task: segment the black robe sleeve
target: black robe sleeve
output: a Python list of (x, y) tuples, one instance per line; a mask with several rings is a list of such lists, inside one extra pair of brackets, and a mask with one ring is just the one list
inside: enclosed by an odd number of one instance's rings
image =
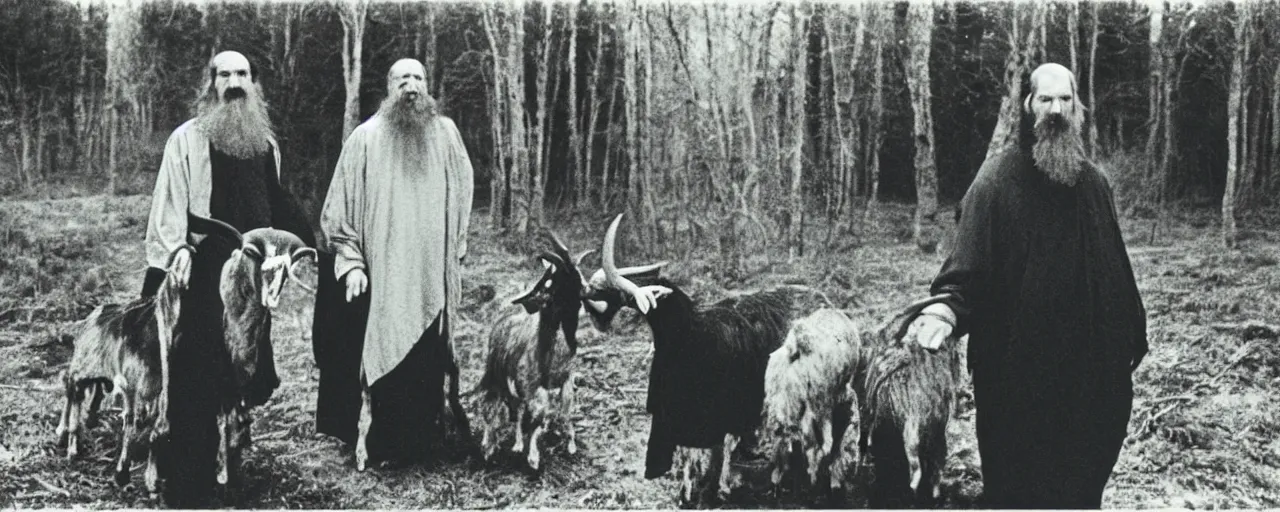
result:
[(957, 324), (953, 333), (957, 338), (968, 333), (974, 310), (986, 301), (995, 263), (998, 225), (1001, 219), (998, 182), (994, 162), (990, 162), (981, 169), (962, 200), (960, 219), (952, 252), (944, 262), (930, 289), (931, 295), (949, 295), (947, 299), (940, 301), (950, 307), (957, 314)]

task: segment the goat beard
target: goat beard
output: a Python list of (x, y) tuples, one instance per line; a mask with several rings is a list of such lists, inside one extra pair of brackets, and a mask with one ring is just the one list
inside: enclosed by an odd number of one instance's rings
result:
[[(377, 114), (384, 118), (402, 134), (420, 134), (425, 128), (427, 124), (436, 114), (437, 105), (435, 99), (428, 94), (423, 87), (407, 87), (396, 90), (382, 101)], [(417, 98), (410, 100), (406, 93), (411, 91), (418, 93)]]
[(214, 92), (210, 92), (199, 102), (197, 115), (198, 125), (214, 147), (236, 158), (245, 159), (260, 155), (268, 150), (273, 131), (265, 101), (257, 84), (242, 89), (245, 94), (236, 98), (228, 98), (225, 90), (221, 98)]
[(1070, 117), (1058, 114), (1037, 116), (1034, 127), (1035, 140), (1032, 150), (1032, 155), (1037, 167), (1053, 181), (1072, 187), (1078, 180), (1085, 156), (1082, 134), (1082, 121), (1079, 108), (1073, 108), (1073, 113)]

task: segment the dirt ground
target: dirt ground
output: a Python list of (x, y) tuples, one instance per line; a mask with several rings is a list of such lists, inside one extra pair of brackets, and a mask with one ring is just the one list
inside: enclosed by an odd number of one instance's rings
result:
[[(1238, 251), (1224, 251), (1219, 244), (1215, 211), (1173, 215), (1155, 245), (1148, 243), (1151, 220), (1126, 221), (1125, 230), (1149, 317), (1150, 354), (1135, 375), (1136, 395), (1129, 437), (1103, 501), (1106, 508), (1259, 508), (1280, 506), (1280, 363), (1275, 314), (1280, 308), (1280, 232), (1262, 219), (1243, 219), (1247, 237)], [(607, 336), (582, 323), (576, 423), (580, 450), (572, 457), (550, 436), (540, 476), (521, 471), (516, 457), (502, 457), (486, 465), (457, 454), (433, 465), (355, 472), (351, 448), (313, 431), (317, 376), (310, 340), (311, 296), (291, 286), (274, 325), (277, 365), (283, 384), (269, 404), (255, 411), (254, 445), (244, 458), (244, 485), (220, 496), (221, 505), (250, 508), (675, 508), (676, 480), (641, 478), (648, 419), (643, 409), (651, 348), (649, 330), (627, 310)], [(140, 461), (130, 487), (118, 488), (110, 480), (118, 445), (119, 414), (109, 410), (100, 426), (84, 434), (80, 459), (67, 461), (53, 438), (62, 398), (56, 378), (66, 366), (80, 321), (99, 303), (135, 297), (143, 281), (142, 244), (148, 197), (0, 203), (0, 475), (0, 507), (152, 508), (159, 504), (142, 489)], [(695, 298), (707, 301), (783, 283), (809, 284), (865, 322), (879, 323), (896, 308), (924, 294), (942, 255), (923, 255), (908, 242), (910, 209), (889, 204), (874, 221), (879, 228), (858, 247), (823, 251), (792, 264), (753, 262), (755, 273), (732, 286), (712, 280), (714, 260), (698, 256), (673, 262), (666, 271)], [(518, 307), (504, 302), (542, 273), (530, 241), (497, 240), (477, 212), (463, 284), (471, 291), (487, 285), (496, 292), (494, 300), (468, 303), (457, 325), (464, 390), (479, 380), (487, 328), (498, 315)], [(950, 454), (942, 507), (968, 508), (982, 489), (971, 405), (965, 394), (949, 432)], [(602, 214), (579, 219), (559, 231), (574, 250), (597, 246), (610, 217)], [(732, 507), (791, 508), (812, 503), (750, 492)], [(862, 506), (870, 469), (862, 469), (851, 486), (847, 503)], [(475, 423), (475, 403), (466, 406)], [(314, 284), (313, 269), (303, 275)]]

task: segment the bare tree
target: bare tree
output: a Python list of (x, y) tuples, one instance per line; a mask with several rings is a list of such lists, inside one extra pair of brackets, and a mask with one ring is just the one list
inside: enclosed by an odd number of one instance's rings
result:
[(344, 113), (343, 136), (344, 141), (360, 123), (360, 87), (362, 72), (362, 63), (363, 43), (367, 14), (370, 0), (344, 0), (340, 12), (340, 18), (343, 30), (342, 60), (346, 95)]
[(106, 190), (106, 195), (114, 195), (122, 161), (125, 156), (127, 142), (133, 140), (138, 126), (135, 122), (138, 108), (136, 79), (139, 78), (136, 67), (142, 61), (138, 54), (139, 38), (139, 6), (131, 0), (126, 0), (108, 5), (107, 27), (106, 114), (107, 131), (109, 135), (108, 160), (108, 184)]
[(509, 117), (507, 128), (511, 162), (508, 183), (512, 207), (512, 225), (516, 233), (523, 234), (528, 232), (532, 208), (536, 207), (531, 189), (533, 185), (530, 174), (532, 165), (526, 133), (527, 113), (525, 102), (524, 62), (525, 14), (524, 3), (515, 0), (499, 0), (508, 4), (508, 14), (505, 18), (507, 31), (507, 44), (505, 77), (506, 81), (505, 91), (507, 95), (506, 108)]
[[(1037, 48), (1043, 46), (1037, 37), (1045, 23), (1047, 5), (1034, 2), (1014, 3), (1011, 7), (1014, 14), (1011, 18), (1009, 37), (1010, 50), (1006, 62), (1004, 81), (1008, 91), (1001, 103), (999, 118), (988, 147), (986, 158), (990, 157), (1015, 139), (1023, 96), (1021, 77), (1029, 68), (1032, 58), (1036, 53)], [(1024, 40), (1019, 40), (1020, 12), (1030, 16), (1031, 21)]]
[(1147, 163), (1146, 175), (1149, 180), (1159, 171), (1159, 146), (1162, 123), (1168, 121), (1162, 119), (1163, 109), (1162, 95), (1164, 91), (1163, 80), (1165, 46), (1162, 39), (1165, 13), (1163, 0), (1149, 0), (1150, 25), (1149, 38), (1150, 52), (1148, 90), (1148, 110), (1150, 118), (1146, 151)]
[(1225, 188), (1222, 203), (1223, 242), (1226, 248), (1231, 249), (1235, 248), (1237, 243), (1237, 226), (1235, 216), (1239, 169), (1243, 162), (1243, 153), (1240, 148), (1241, 128), (1244, 121), (1241, 116), (1246, 74), (1244, 70), (1248, 43), (1249, 2), (1235, 3), (1237, 14), (1234, 30), (1235, 39), (1228, 92), (1228, 157)]
[(796, 4), (792, 8), (791, 33), (793, 40), (791, 91), (789, 109), (790, 146), (788, 153), (791, 177), (790, 190), (790, 208), (788, 242), (788, 252), (790, 260), (803, 255), (803, 239), (804, 205), (802, 190), (803, 180), (805, 128), (805, 110), (807, 71), (807, 32), (806, 28), (808, 16), (804, 5)]
[(1096, 78), (1098, 41), (1100, 33), (1099, 12), (1100, 1), (1094, 0), (1091, 4), (1091, 30), (1089, 54), (1089, 64), (1088, 81), (1089, 99), (1088, 106), (1090, 113), (1088, 127), (1088, 144), (1090, 158), (1098, 158), (1098, 126), (1099, 122), (1098, 113), (1100, 109), (1096, 102), (1096, 92), (1095, 88)]
[(864, 225), (870, 222), (878, 200), (880, 177), (880, 167), (879, 154), (883, 140), (882, 129), (884, 110), (883, 90), (884, 86), (884, 43), (893, 26), (893, 8), (891, 4), (886, 4), (877, 11), (873, 40), (874, 68), (874, 79), (872, 87), (872, 113), (868, 131), (867, 146), (868, 174), (869, 178), (868, 199), (863, 220)]
[(570, 137), (568, 157), (570, 161), (571, 181), (572, 188), (568, 192), (575, 207), (580, 206), (585, 175), (580, 154), (582, 144), (580, 134), (580, 121), (577, 105), (578, 101), (576, 65), (577, 55), (577, 13), (579, 5), (567, 5), (567, 23), (569, 27), (568, 55), (567, 59), (569, 88), (568, 89), (568, 111)]
[(493, 80), (489, 93), (489, 115), (491, 123), (491, 135), (493, 143), (493, 160), (490, 183), (490, 220), (492, 229), (499, 230), (505, 227), (509, 218), (510, 195), (507, 186), (510, 169), (507, 163), (510, 154), (504, 120), (511, 115), (506, 107), (507, 68), (504, 53), (508, 48), (504, 40), (508, 35), (504, 25), (500, 27), (496, 18), (501, 15), (498, 3), (486, 4), (482, 12), (482, 22), (489, 45), (492, 67), (491, 71)]
[(915, 179), (917, 203), (913, 226), (913, 237), (916, 244), (921, 250), (931, 254), (936, 249), (937, 241), (932, 225), (937, 209), (937, 170), (934, 154), (933, 123), (931, 109), (931, 82), (929, 74), (929, 61), (933, 28), (934, 9), (931, 2), (921, 1), (909, 3), (907, 21), (908, 25), (910, 50), (906, 75), (914, 116), (913, 134), (915, 142)]

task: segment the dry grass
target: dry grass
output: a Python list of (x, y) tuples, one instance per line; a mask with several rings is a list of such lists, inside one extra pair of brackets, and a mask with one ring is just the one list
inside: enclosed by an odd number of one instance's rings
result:
[[(1108, 507), (1280, 507), (1280, 411), (1277, 407), (1280, 355), (1275, 333), (1264, 326), (1280, 308), (1280, 233), (1253, 228), (1240, 251), (1218, 250), (1216, 225), (1210, 212), (1176, 216), (1157, 246), (1148, 246), (1148, 222), (1126, 224), (1137, 275), (1149, 312), (1151, 352), (1138, 374), (1131, 441), (1125, 448), (1103, 503)], [(570, 457), (550, 435), (541, 476), (526, 475), (511, 456), (484, 466), (457, 456), (431, 466), (354, 472), (352, 450), (314, 432), (316, 373), (310, 343), (311, 305), (305, 292), (292, 287), (274, 333), (282, 389), (256, 416), (254, 446), (245, 458), (245, 486), (221, 497), (223, 505), (259, 508), (478, 508), (482, 507), (673, 508), (675, 481), (641, 478), (648, 423), (643, 407), (651, 351), (648, 331), (627, 311), (607, 338), (584, 323), (578, 415), (580, 452)], [(91, 199), (0, 204), (0, 474), (0, 507), (148, 508), (157, 504), (142, 491), (138, 475), (132, 487), (119, 489), (109, 482), (119, 415), (108, 412), (102, 425), (86, 434), (80, 460), (68, 463), (53, 443), (61, 395), (54, 387), (56, 375), (65, 367), (77, 321), (102, 300), (123, 300), (137, 293), (143, 275), (141, 244), (148, 198), (137, 196), (106, 201)], [(941, 259), (919, 254), (904, 237), (910, 210), (887, 205), (859, 246), (787, 263), (756, 255), (749, 275), (734, 284), (712, 281), (714, 257), (674, 262), (667, 271), (696, 297), (707, 300), (782, 283), (807, 283), (864, 321), (878, 321), (895, 308), (921, 295)], [(494, 287), (496, 300), (468, 305), (458, 325), (464, 388), (479, 380), (486, 327), (514, 293), (540, 273), (530, 240), (498, 239), (484, 227), (475, 226), (464, 284), (469, 288)], [(951, 430), (944, 507), (965, 507), (980, 493), (980, 468), (972, 427), (972, 405), (966, 392)], [(595, 246), (608, 217), (601, 215), (558, 229), (572, 249)], [(810, 504), (787, 496), (780, 501), (750, 492), (738, 506), (789, 507)], [(859, 505), (869, 476), (864, 469), (852, 487), (849, 504)], [(661, 256), (662, 243), (646, 247)]]

